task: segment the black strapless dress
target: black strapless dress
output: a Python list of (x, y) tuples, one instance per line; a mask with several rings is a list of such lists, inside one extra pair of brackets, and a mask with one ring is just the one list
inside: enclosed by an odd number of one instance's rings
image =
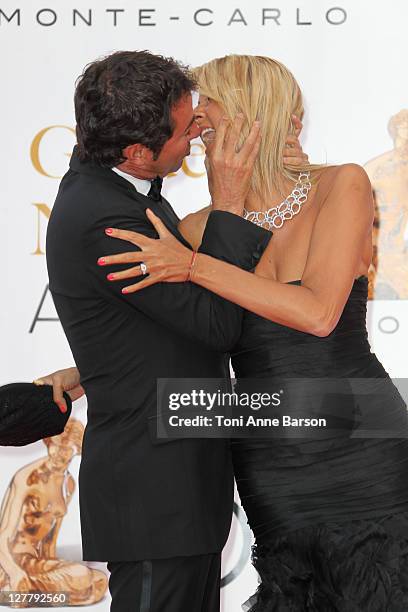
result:
[[(251, 612), (408, 612), (408, 441), (406, 437), (366, 438), (338, 435), (312, 438), (232, 439), (232, 450), (237, 487), (255, 539), (252, 560), (261, 580), (257, 592), (242, 608)], [(407, 429), (407, 409), (384, 369), (370, 349), (366, 328), (367, 278), (360, 277), (355, 282), (338, 325), (328, 337), (322, 338), (294, 330), (246, 312), (242, 337), (231, 358), (236, 378), (302, 378), (375, 379), (388, 386), (388, 399), (381, 388), (381, 414)]]

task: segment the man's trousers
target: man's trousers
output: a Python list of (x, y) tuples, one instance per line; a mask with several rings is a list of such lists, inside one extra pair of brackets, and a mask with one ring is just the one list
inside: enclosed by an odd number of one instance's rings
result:
[(111, 573), (109, 581), (109, 587), (112, 598), (111, 612), (219, 612), (220, 606), (220, 591), (221, 553), (130, 562), (108, 562), (108, 569)]

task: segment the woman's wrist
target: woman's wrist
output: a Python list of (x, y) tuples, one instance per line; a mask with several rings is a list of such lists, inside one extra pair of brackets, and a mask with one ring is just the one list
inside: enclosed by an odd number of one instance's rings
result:
[(191, 268), (190, 275), (190, 281), (205, 287), (205, 283), (210, 279), (206, 279), (206, 276), (211, 276), (211, 266), (214, 261), (214, 258), (210, 256), (203, 253), (197, 253), (194, 259), (194, 264)]
[(237, 204), (236, 201), (230, 203), (222, 202), (218, 202), (214, 203), (212, 200), (211, 205), (211, 210), (215, 211), (217, 210), (227, 212), (239, 216), (243, 216), (243, 210), (244, 206), (241, 204)]
[(192, 281), (192, 277), (193, 271), (194, 268), (197, 255), (198, 255), (196, 251), (193, 251), (192, 254), (189, 264), (188, 269), (186, 280), (186, 282), (188, 282)]

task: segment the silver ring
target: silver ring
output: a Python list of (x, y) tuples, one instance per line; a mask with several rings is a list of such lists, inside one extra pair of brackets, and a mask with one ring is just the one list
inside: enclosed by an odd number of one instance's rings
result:
[(143, 262), (141, 262), (140, 265), (140, 269), (143, 275), (146, 275), (147, 273), (147, 267), (145, 263)]

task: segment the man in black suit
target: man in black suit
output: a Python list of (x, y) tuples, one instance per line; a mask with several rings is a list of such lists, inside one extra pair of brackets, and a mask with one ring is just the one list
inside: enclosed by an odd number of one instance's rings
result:
[[(113, 612), (212, 612), (219, 610), (220, 556), (229, 532), (233, 499), (233, 476), (228, 441), (210, 439), (159, 440), (156, 435), (156, 380), (160, 378), (229, 377), (227, 353), (240, 335), (242, 309), (191, 283), (162, 283), (129, 295), (123, 294), (117, 284), (109, 283), (100, 256), (131, 250), (128, 244), (110, 239), (105, 230), (110, 227), (133, 230), (151, 237), (158, 237), (145, 215), (146, 208), (152, 209), (175, 236), (189, 247), (177, 229), (178, 218), (167, 201), (160, 196), (160, 178), (178, 169), (189, 150), (189, 141), (200, 134), (192, 111), (191, 92), (195, 85), (187, 71), (173, 60), (143, 52), (120, 52), (88, 65), (77, 86), (75, 96), (78, 146), (74, 149), (68, 173), (63, 177), (48, 225), (47, 258), (50, 286), (55, 305), (81, 376), (88, 403), (88, 420), (85, 432), (79, 481), (83, 558), (90, 561), (108, 561)], [(270, 238), (270, 233), (240, 218), (252, 171), (249, 163), (241, 181), (231, 181), (231, 168), (220, 171), (213, 181), (212, 206), (200, 250), (248, 270), (254, 267)], [(258, 142), (256, 125), (248, 139), (248, 159)], [(230, 138), (236, 137), (239, 121), (231, 131)]]

